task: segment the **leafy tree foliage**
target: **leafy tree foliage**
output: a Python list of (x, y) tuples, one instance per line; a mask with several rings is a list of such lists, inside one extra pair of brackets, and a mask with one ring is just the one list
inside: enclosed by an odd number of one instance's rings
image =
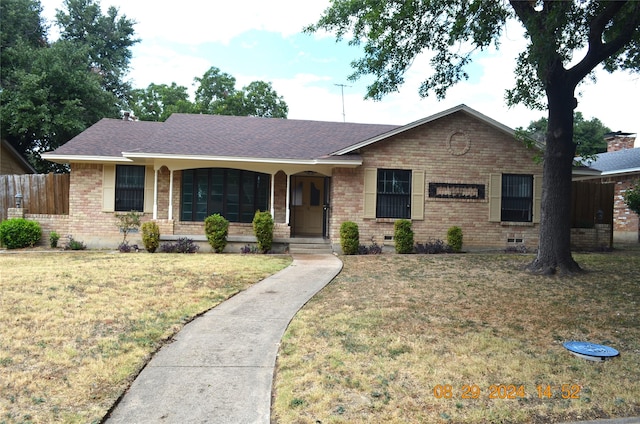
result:
[(73, 41), (82, 46), (88, 47), (90, 61), (89, 65), (91, 70), (102, 76), (102, 85), (105, 90), (114, 94), (125, 104), (131, 88), (129, 82), (124, 81), (124, 77), (128, 69), (132, 54), (130, 48), (141, 40), (134, 39), (134, 22), (123, 16), (118, 16), (118, 9), (112, 6), (108, 8), (106, 15), (102, 14), (99, 1), (95, 0), (65, 0), (64, 5), (66, 10), (57, 10), (56, 17), (57, 23), (61, 28), (61, 39)]
[(128, 84), (123, 81), (131, 55), (129, 48), (134, 43), (132, 22), (123, 17), (119, 18), (116, 9), (111, 8), (106, 16), (102, 16), (98, 3), (91, 0), (66, 0), (67, 12), (58, 11), (58, 18), (62, 31), (60, 39), (52, 43), (48, 42), (41, 16), (41, 6), (39, 0), (3, 0), (0, 4), (1, 75), (0, 102), (1, 136), (27, 157), (38, 172), (65, 171), (66, 167), (41, 160), (39, 154), (58, 147), (103, 117), (119, 115), (119, 105), (128, 94)]
[[(589, 157), (607, 151), (607, 144), (604, 138), (605, 134), (611, 132), (610, 128), (606, 127), (597, 117), (590, 120), (585, 120), (581, 112), (574, 112), (574, 142), (576, 145), (576, 155), (583, 157)], [(543, 117), (536, 121), (532, 121), (526, 129), (517, 129), (523, 131), (530, 137), (540, 143), (545, 142), (548, 125), (548, 119)]]
[(624, 196), (625, 202), (629, 208), (631, 210), (640, 216), (640, 179), (634, 186), (630, 188), (625, 191)]
[(156, 84), (152, 83), (145, 89), (133, 89), (131, 97), (131, 108), (135, 116), (141, 120), (146, 121), (164, 121), (173, 113), (192, 113), (196, 112), (196, 107), (189, 99), (189, 95), (186, 87), (177, 85), (175, 82), (169, 86), (165, 84)]
[(235, 89), (236, 78), (216, 67), (212, 67), (200, 78), (194, 79), (198, 86), (195, 93), (195, 106), (198, 113), (243, 116), (252, 116), (272, 118), (286, 118), (288, 113), (288, 107), (283, 98), (277, 94), (270, 83), (256, 80), (240, 90)]
[(364, 57), (353, 62), (354, 72), (351, 78), (372, 74), (376, 79), (368, 88), (367, 97), (377, 99), (396, 90), (404, 82), (403, 75), (417, 56), (426, 50), (435, 53), (430, 61), (434, 72), (426, 77), (419, 90), (423, 97), (434, 91), (438, 98), (444, 98), (449, 87), (469, 77), (463, 68), (471, 61), (473, 51), (497, 44), (508, 19), (517, 19), (525, 28), (528, 44), (518, 57), (515, 73), (515, 87), (506, 93), (508, 104), (521, 103), (529, 107), (548, 110), (548, 126), (544, 155), (542, 209), (538, 255), (528, 269), (538, 273), (579, 272), (581, 267), (572, 259), (570, 248), (571, 174), (576, 145), (573, 141), (573, 112), (577, 105), (575, 88), (601, 64), (607, 71), (623, 70), (640, 71), (640, 2), (583, 0), (567, 1), (533, 1), (442, 0), (422, 1), (334, 0), (316, 23), (306, 29), (310, 32), (325, 30), (334, 33), (338, 39), (350, 36), (349, 44), (363, 45)]

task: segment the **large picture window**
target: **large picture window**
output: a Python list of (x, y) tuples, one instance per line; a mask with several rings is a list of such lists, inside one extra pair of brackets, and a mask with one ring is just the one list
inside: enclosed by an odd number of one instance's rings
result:
[(384, 169), (378, 169), (377, 176), (377, 187), (376, 218), (390, 218), (407, 219), (411, 218), (411, 170)]
[(144, 207), (145, 175), (145, 167), (133, 165), (117, 165), (115, 179), (115, 211), (135, 211), (142, 212)]
[(182, 171), (181, 221), (203, 221), (207, 216), (218, 213), (231, 222), (252, 222), (256, 210), (268, 210), (268, 202), (270, 183), (270, 176), (266, 174), (242, 170), (221, 168), (202, 168)]
[(502, 174), (501, 221), (514, 222), (531, 222), (533, 215), (533, 175), (506, 174)]

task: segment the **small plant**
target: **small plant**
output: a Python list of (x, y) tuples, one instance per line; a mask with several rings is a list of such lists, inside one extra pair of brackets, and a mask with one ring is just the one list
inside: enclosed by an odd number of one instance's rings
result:
[(137, 231), (141, 224), (141, 218), (143, 214), (135, 211), (130, 211), (129, 213), (123, 214), (116, 213), (115, 215), (117, 219), (116, 225), (120, 230), (123, 234), (123, 239), (122, 243), (127, 243), (127, 235), (132, 232)]
[(258, 249), (265, 254), (270, 251), (272, 247), (274, 223), (270, 213), (266, 211), (262, 212), (260, 211), (256, 211), (253, 221), (253, 226), (255, 237), (256, 235)]
[(341, 224), (340, 231), (340, 241), (343, 254), (348, 255), (354, 255), (358, 253), (359, 243), (359, 230), (358, 225), (354, 222), (350, 221), (346, 221)]
[(411, 228), (411, 221), (406, 219), (395, 220), (394, 226), (394, 230), (395, 248), (396, 253), (403, 254), (413, 253), (414, 238), (414, 234)]
[(240, 249), (241, 253), (246, 254), (253, 254), (258, 253), (258, 249), (256, 246), (246, 245)]
[(49, 236), (50, 246), (52, 248), (57, 248), (58, 242), (60, 238), (60, 236), (57, 232), (53, 231), (51, 231)]
[(40, 226), (37, 222), (27, 220), (23, 218), (13, 218), (3, 221), (0, 225), (0, 243), (10, 249), (29, 247), (32, 247), (39, 242), (42, 236), (42, 231)]
[(633, 187), (626, 190), (623, 195), (625, 202), (629, 209), (636, 213), (636, 214), (640, 215), (640, 179)]
[(129, 242), (125, 241), (123, 243), (122, 241), (118, 247), (118, 250), (122, 253), (130, 253), (132, 249), (132, 247), (127, 243)]
[(160, 247), (160, 251), (164, 253), (196, 253), (200, 248), (194, 243), (192, 239), (186, 238), (180, 238), (174, 243), (163, 243)]
[(368, 246), (363, 245), (359, 245), (358, 250), (358, 255), (374, 255), (381, 254), (382, 252), (382, 247), (380, 246), (372, 239), (372, 244)]
[(159, 246), (160, 242), (160, 231), (158, 226), (156, 222), (150, 221), (142, 224), (142, 239), (145, 250), (150, 253), (154, 253)]
[(75, 241), (71, 235), (69, 235), (69, 240), (65, 250), (84, 250), (87, 248), (85, 244), (81, 241)]
[(452, 248), (443, 241), (438, 239), (429, 241), (423, 244), (417, 242), (414, 249), (416, 253), (421, 254), (431, 254), (452, 253)]
[(208, 241), (215, 253), (219, 253), (223, 252), (227, 244), (227, 240), (229, 224), (229, 221), (219, 214), (216, 214), (206, 217), (204, 223), (205, 225), (205, 233)]
[(448, 229), (447, 234), (447, 243), (451, 248), (455, 252), (459, 252), (462, 250), (463, 240), (463, 236), (462, 229), (457, 226), (453, 226)]

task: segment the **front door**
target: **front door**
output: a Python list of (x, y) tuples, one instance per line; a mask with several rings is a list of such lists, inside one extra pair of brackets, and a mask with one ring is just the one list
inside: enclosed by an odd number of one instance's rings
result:
[(292, 179), (292, 224), (294, 236), (301, 237), (323, 237), (323, 230), (325, 207), (325, 177), (294, 176)]

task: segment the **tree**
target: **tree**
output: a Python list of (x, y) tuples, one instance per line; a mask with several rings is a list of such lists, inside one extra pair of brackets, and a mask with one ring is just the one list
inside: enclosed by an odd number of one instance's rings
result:
[(189, 99), (189, 95), (185, 86), (179, 86), (174, 81), (170, 86), (163, 84), (156, 84), (152, 83), (145, 89), (133, 89), (131, 97), (131, 108), (135, 116), (141, 120), (146, 121), (164, 121), (173, 113), (192, 113), (196, 112), (196, 107)]
[(132, 55), (130, 48), (141, 40), (133, 39), (134, 31), (134, 22), (123, 16), (118, 17), (118, 9), (114, 7), (109, 7), (106, 16), (102, 14), (99, 1), (95, 0), (64, 0), (65, 10), (57, 10), (56, 17), (57, 23), (61, 28), (61, 39), (76, 42), (80, 45), (88, 47), (90, 62), (90, 69), (102, 77), (102, 85), (105, 90), (114, 94), (125, 105), (131, 89), (130, 83), (124, 80)]
[(2, 121), (2, 135), (20, 152), (26, 155), (30, 162), (39, 172), (66, 171), (65, 167), (41, 159), (39, 154), (57, 148), (103, 117), (117, 115), (116, 98), (101, 87), (99, 75), (87, 71), (86, 50), (66, 41), (60, 41), (47, 48), (24, 48), (15, 56), (21, 64), (5, 81), (0, 96), (0, 117)]
[(217, 67), (212, 67), (200, 78), (194, 78), (195, 82), (199, 85), (195, 93), (195, 109), (201, 113), (222, 115), (251, 116), (273, 118), (286, 118), (288, 113), (288, 107), (283, 98), (277, 94), (270, 83), (256, 80), (240, 90), (235, 89), (236, 79), (229, 74), (222, 72)]
[(626, 204), (630, 210), (634, 212), (640, 216), (640, 180), (635, 183), (635, 185), (624, 192), (624, 199)]
[(538, 256), (528, 267), (530, 271), (540, 273), (579, 272), (580, 268), (571, 255), (570, 242), (571, 176), (576, 145), (573, 141), (573, 112), (577, 105), (575, 88), (601, 64), (607, 71), (623, 70), (640, 71), (640, 1), (614, 1), (608, 2), (592, 0), (558, 1), (437, 0), (429, 1), (334, 0), (316, 23), (308, 27), (306, 31), (328, 30), (341, 39), (349, 33), (353, 45), (364, 43), (364, 57), (353, 62), (352, 80), (372, 73), (376, 79), (368, 88), (367, 97), (377, 99), (398, 89), (404, 74), (415, 58), (425, 50), (432, 51), (433, 74), (426, 77), (419, 90), (422, 97), (433, 91), (439, 99), (444, 98), (448, 88), (468, 77), (464, 69), (471, 60), (474, 51), (498, 44), (507, 20), (514, 17), (524, 26), (528, 43), (518, 58), (515, 74), (515, 87), (507, 92), (506, 99), (510, 106), (521, 102), (529, 108), (548, 109), (548, 125), (544, 155), (542, 205)]
[(117, 9), (110, 9), (107, 17), (101, 15), (98, 5), (91, 0), (67, 0), (68, 14), (58, 11), (62, 29), (61, 39), (50, 44), (46, 37), (46, 29), (42, 23), (40, 2), (36, 0), (3, 0), (0, 4), (1, 75), (0, 102), (1, 136), (28, 158), (31, 163), (39, 172), (66, 171), (67, 167), (40, 160), (40, 153), (57, 148), (102, 118), (119, 116), (119, 105), (127, 94), (128, 84), (122, 81), (131, 55), (129, 47), (138, 40), (132, 40), (132, 23), (124, 18), (117, 18)]
[[(585, 120), (581, 112), (574, 112), (574, 142), (576, 145), (576, 155), (583, 157), (589, 157), (607, 151), (607, 144), (604, 138), (604, 135), (612, 131), (607, 127), (597, 118), (593, 118), (590, 120)], [(518, 131), (522, 131), (530, 137), (540, 143), (544, 145), (548, 124), (548, 119), (543, 117), (536, 121), (532, 121), (526, 129), (518, 128)]]

